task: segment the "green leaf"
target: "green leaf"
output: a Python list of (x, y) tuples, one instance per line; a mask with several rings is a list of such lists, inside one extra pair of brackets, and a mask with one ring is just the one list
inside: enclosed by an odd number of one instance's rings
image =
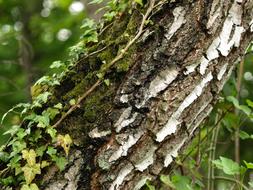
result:
[(149, 182), (151, 181), (147, 181), (146, 184), (148, 190), (155, 190), (155, 187)]
[(240, 172), (240, 168), (239, 164), (230, 159), (224, 157), (220, 157), (220, 158), (221, 159), (212, 161), (215, 166), (220, 169), (223, 170), (224, 173), (229, 175), (233, 175), (241, 173)]
[(44, 145), (39, 147), (38, 147), (35, 152), (36, 152), (37, 156), (41, 157), (44, 153), (47, 148), (46, 145)]
[(105, 79), (104, 82), (108, 87), (110, 84), (110, 80), (109, 79)]
[(19, 141), (21, 140), (13, 142), (12, 147), (11, 157), (12, 156), (13, 156), (19, 153), (21, 153), (22, 150), (26, 148), (26, 143), (23, 141)]
[(39, 190), (38, 186), (34, 183), (30, 184), (30, 186), (26, 184), (24, 184), (21, 188), (21, 190)]
[(244, 139), (249, 139), (250, 137), (250, 136), (247, 132), (240, 130), (239, 135), (241, 139), (246, 140)]
[(2, 124), (7, 115), (12, 112), (16, 109), (19, 108), (23, 108), (21, 107), (25, 108), (29, 108), (30, 106), (30, 104), (26, 103), (21, 103), (19, 104), (18, 104), (9, 110), (2, 116), (1, 123)]
[(52, 120), (56, 117), (55, 116), (59, 114), (60, 113), (58, 109), (56, 108), (50, 108), (50, 106), (47, 110), (43, 111), (42, 115), (48, 117)]
[(16, 181), (14, 180), (13, 176), (10, 176), (6, 178), (0, 178), (0, 184), (4, 184), (2, 185), (6, 186), (10, 185)]
[(46, 103), (50, 95), (51, 97), (52, 93), (48, 92), (44, 92), (44, 93), (38, 95), (35, 100), (40, 102), (41, 103)]
[(60, 110), (64, 107), (61, 105), (63, 104), (59, 103), (55, 105), (54, 104), (54, 108), (56, 108)]
[(141, 0), (134, 0), (135, 2), (142, 6), (143, 6), (143, 1)]
[(232, 96), (228, 96), (227, 99), (229, 102), (233, 103), (234, 106), (238, 109), (242, 111), (248, 116), (250, 115), (251, 111), (251, 110), (248, 106), (244, 105), (239, 105), (239, 104), (238, 100), (234, 97)]
[(1, 151), (0, 152), (0, 161), (5, 162), (7, 162), (9, 159), (9, 154), (7, 152)]
[(22, 140), (22, 139), (29, 134), (26, 133), (28, 132), (23, 129), (24, 128), (19, 128), (17, 134), (16, 134), (18, 138), (18, 139)]
[(51, 156), (51, 157), (55, 155), (56, 155), (57, 151), (56, 149), (50, 146), (49, 145), (47, 152), (45, 152)]
[(51, 127), (48, 127), (46, 131), (51, 137), (54, 143), (55, 139), (56, 141), (56, 136), (57, 130), (50, 126)]
[(27, 184), (30, 184), (33, 180), (37, 174), (41, 174), (40, 164), (36, 164), (31, 166), (27, 164), (23, 167), (22, 168), (23, 173), (24, 171), (24, 176)]
[(253, 102), (251, 100), (247, 99), (246, 102), (247, 103), (249, 107), (253, 108)]
[(246, 164), (247, 169), (253, 169), (253, 163), (248, 162), (244, 161), (245, 166)]
[(76, 100), (75, 99), (71, 99), (69, 102), (69, 103), (71, 106), (76, 104)]
[(61, 171), (63, 171), (64, 170), (67, 163), (67, 161), (65, 157), (56, 157), (56, 155), (53, 159), (53, 162), (54, 160), (57, 166), (60, 170)]
[(28, 150), (23, 150), (22, 153), (22, 158), (26, 160), (29, 166), (32, 166), (36, 164), (36, 156), (37, 156), (35, 151), (32, 149)]
[(42, 115), (37, 115), (34, 119), (34, 121), (38, 123), (38, 125), (36, 126), (43, 128), (44, 128), (50, 125), (50, 120), (49, 116), (44, 114), (45, 115), (40, 116)]
[(163, 183), (167, 186), (171, 188), (175, 188), (173, 189), (177, 188), (175, 186), (171, 181), (168, 175), (162, 175), (161, 174), (160, 179), (162, 182)]
[(178, 174), (176, 174), (172, 176), (171, 180), (175, 187), (177, 187), (174, 189), (187, 190), (193, 190), (192, 186), (191, 188), (191, 183), (192, 181), (186, 176), (182, 176)]
[(3, 133), (3, 135), (7, 135), (10, 134), (12, 136), (17, 133), (17, 132), (20, 127), (19, 125), (13, 125), (10, 129)]
[(66, 67), (64, 63), (61, 61), (54, 61), (50, 66), (51, 69), (56, 68)]
[(61, 146), (62, 146), (62, 147), (64, 150), (67, 156), (68, 156), (70, 147), (71, 143), (72, 145), (72, 140), (69, 134), (65, 134), (67, 135), (62, 136), (64, 135), (58, 135), (57, 138), (57, 144)]
[(248, 182), (249, 186), (253, 188), (253, 182)]
[(47, 161), (42, 161), (41, 164), (41, 168), (44, 168), (50, 165), (51, 164)]

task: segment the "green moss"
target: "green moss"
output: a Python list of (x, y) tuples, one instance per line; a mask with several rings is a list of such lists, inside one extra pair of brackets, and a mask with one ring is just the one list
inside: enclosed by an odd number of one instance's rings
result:
[(111, 106), (111, 101), (105, 100), (106, 97), (111, 97), (112, 91), (113, 90), (109, 88), (104, 86), (99, 88), (101, 89), (100, 90), (95, 92), (94, 94), (85, 101), (83, 106), (84, 108), (84, 113), (83, 115), (84, 119), (90, 122), (93, 122), (102, 117), (102, 116)]

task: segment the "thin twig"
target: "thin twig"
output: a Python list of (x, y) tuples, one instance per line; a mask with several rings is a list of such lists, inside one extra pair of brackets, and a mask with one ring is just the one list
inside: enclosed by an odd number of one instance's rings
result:
[(249, 188), (247, 187), (241, 182), (239, 180), (226, 177), (222, 176), (214, 176), (214, 179), (219, 180), (223, 180), (232, 182), (237, 184), (244, 188), (245, 190), (249, 190)]
[[(125, 48), (121, 50), (120, 54), (119, 54), (106, 66), (106, 70), (108, 69), (112, 66), (118, 61), (123, 58), (123, 56), (128, 50), (136, 41), (136, 40), (142, 35), (145, 24), (147, 20), (147, 19), (152, 11), (155, 3), (155, 0), (150, 0), (150, 3), (148, 8), (143, 18), (139, 28), (138, 32), (134, 38), (130, 41), (128, 43), (125, 47)], [(80, 97), (78, 99), (77, 103), (71, 107), (70, 108), (66, 113), (62, 115), (62, 116), (53, 126), (54, 128), (58, 126), (64, 119), (79, 107), (80, 107), (80, 103), (90, 94), (102, 83), (102, 79), (98, 79), (95, 84), (93, 84), (91, 88), (87, 91)]]
[[(234, 149), (235, 153), (235, 161), (238, 163), (240, 163), (240, 134), (239, 136), (240, 131), (240, 127), (238, 125), (235, 129), (235, 151)], [(237, 98), (239, 102), (240, 96), (241, 87), (243, 72), (244, 65), (244, 61), (243, 59), (240, 63), (239, 72), (238, 70), (237, 86), (236, 85), (237, 89)], [(236, 176), (237, 180), (240, 180), (240, 175), (238, 175)], [(238, 115), (238, 111), (236, 108), (235, 113), (237, 115)]]

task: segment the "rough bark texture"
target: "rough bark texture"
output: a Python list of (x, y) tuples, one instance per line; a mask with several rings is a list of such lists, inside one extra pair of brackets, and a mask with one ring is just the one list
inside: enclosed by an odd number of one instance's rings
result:
[[(211, 111), (220, 91), (243, 53), (248, 43), (252, 40), (253, 28), (253, 0), (195, 0), (189, 1), (177, 0), (158, 7), (153, 11), (152, 20), (154, 24), (147, 27), (138, 42), (132, 46), (126, 55), (105, 76), (111, 80), (110, 88), (103, 84), (92, 93), (75, 112), (65, 119), (60, 127), (62, 131), (70, 133), (75, 141), (70, 155), (68, 167), (60, 174), (54, 167), (50, 169), (44, 177), (42, 189), (53, 190), (120, 189), (140, 189), (147, 179), (155, 180), (164, 169), (170, 167), (174, 159), (191, 139), (197, 127)], [(100, 43), (94, 47), (94, 51), (109, 45), (106, 49), (92, 56), (86, 58), (73, 68), (73, 72), (66, 77), (59, 88), (55, 90), (55, 101), (67, 102), (85, 92), (96, 80), (95, 74), (104, 61), (109, 62), (136, 32), (142, 16), (135, 10), (132, 15), (121, 15), (100, 37)]]

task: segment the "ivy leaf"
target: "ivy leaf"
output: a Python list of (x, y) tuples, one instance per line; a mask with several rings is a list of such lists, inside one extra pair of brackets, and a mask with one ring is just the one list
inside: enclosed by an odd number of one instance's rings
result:
[(39, 129), (38, 129), (36, 130), (35, 131), (35, 132), (31, 134), (30, 138), (28, 139), (32, 142), (37, 142), (39, 138), (40, 139), (42, 137), (41, 133), (43, 132)]
[(26, 143), (23, 141), (14, 141), (12, 144), (12, 151), (10, 156), (12, 157), (19, 153), (24, 149), (26, 148)]
[(65, 157), (59, 157), (55, 156), (53, 159), (53, 162), (54, 160), (57, 166), (60, 170), (61, 171), (63, 171), (67, 163), (67, 161)]
[(12, 112), (16, 109), (18, 108), (22, 108), (22, 107), (27, 109), (30, 108), (30, 104), (28, 103), (22, 103), (18, 104), (9, 110), (2, 116), (1, 123), (2, 124), (7, 115)]
[(105, 79), (104, 82), (108, 87), (110, 84), (110, 80), (109, 79)]
[(63, 107), (61, 103), (57, 103), (59, 104), (54, 105), (54, 108), (61, 110)]
[(35, 151), (37, 156), (41, 157), (44, 153), (44, 152), (47, 148), (45, 144), (44, 146), (41, 146), (36, 149), (36, 151)]
[(71, 99), (69, 102), (70, 105), (72, 106), (76, 104), (76, 100), (75, 99)]
[(41, 168), (44, 168), (50, 165), (51, 164), (47, 161), (42, 161), (41, 164)]
[(21, 188), (21, 190), (39, 190), (38, 186), (34, 183), (33, 182), (30, 186), (26, 184), (24, 184)]
[(14, 178), (12, 177), (14, 176), (10, 176), (6, 178), (1, 178), (0, 180), (0, 184), (4, 184), (2, 185), (7, 186), (15, 182)]
[(48, 127), (46, 131), (51, 137), (54, 143), (55, 139), (56, 141), (56, 136), (57, 130), (50, 126), (51, 127)]
[(19, 161), (21, 160), (21, 156), (19, 155), (14, 156), (10, 161), (9, 164), (6, 165), (8, 166), (12, 169), (15, 169), (15, 174), (16, 176), (22, 172), (20, 162)]
[(253, 169), (253, 163), (248, 162), (244, 161), (245, 166), (246, 164), (247, 169)]
[(23, 167), (22, 168), (23, 173), (24, 171), (24, 176), (27, 184), (30, 184), (33, 180), (37, 174), (41, 174), (40, 164), (38, 163), (39, 164), (35, 164), (31, 166), (27, 164)]
[(47, 152), (46, 153), (52, 157), (55, 155), (56, 155), (57, 151), (54, 147), (49, 146)]
[(47, 110), (43, 111), (42, 115), (46, 117), (49, 117), (52, 121), (55, 117), (55, 116), (59, 114), (60, 113), (58, 109), (54, 108), (48, 108)]
[(26, 160), (29, 166), (32, 166), (36, 164), (36, 156), (37, 156), (35, 151), (32, 149), (28, 150), (30, 151), (26, 150), (23, 150), (22, 153), (22, 158)]
[(220, 169), (223, 170), (224, 173), (229, 175), (233, 175), (241, 173), (240, 172), (240, 168), (239, 164), (230, 159), (224, 157), (220, 157), (220, 159), (212, 161), (215, 166)]
[(191, 183), (192, 181), (186, 176), (182, 176), (178, 174), (176, 174), (172, 176), (171, 180), (175, 187), (176, 187), (175, 189), (189, 190), (193, 190), (192, 186), (191, 188)]
[(246, 102), (247, 103), (249, 107), (253, 108), (253, 102), (251, 100), (247, 99)]
[(1, 151), (0, 152), (0, 161), (5, 162), (7, 162), (9, 159), (9, 154), (7, 152)]
[(233, 103), (234, 106), (238, 109), (242, 111), (248, 116), (250, 115), (251, 111), (251, 110), (248, 106), (244, 105), (239, 105), (239, 101), (234, 97), (232, 96), (228, 96), (227, 99), (229, 102)]
[(244, 140), (247, 139), (251, 138), (251, 137), (247, 132), (240, 130), (239, 134), (240, 138)]
[(27, 133), (23, 128), (19, 128), (17, 134), (18, 139), (22, 140), (27, 134)]
[(62, 146), (64, 150), (67, 156), (68, 156), (70, 147), (71, 143), (72, 145), (72, 140), (69, 134), (64, 135), (66, 136), (60, 135), (58, 135), (57, 138), (57, 144), (61, 146), (61, 148)]
[(10, 129), (3, 133), (3, 135), (7, 135), (10, 134), (12, 136), (17, 133), (17, 132), (20, 127), (19, 125), (13, 125)]
[(53, 95), (49, 92), (45, 92), (41, 94), (40, 94), (36, 97), (35, 101), (38, 101), (40, 103), (46, 103), (49, 97), (49, 96)]
[(34, 119), (34, 121), (38, 123), (38, 125), (36, 126), (43, 128), (47, 127), (47, 125), (48, 127), (50, 123), (50, 119), (48, 115), (37, 115)]
[(64, 67), (65, 68), (66, 67), (64, 63), (61, 61), (54, 61), (50, 66), (51, 69), (55, 68), (59, 68)]

